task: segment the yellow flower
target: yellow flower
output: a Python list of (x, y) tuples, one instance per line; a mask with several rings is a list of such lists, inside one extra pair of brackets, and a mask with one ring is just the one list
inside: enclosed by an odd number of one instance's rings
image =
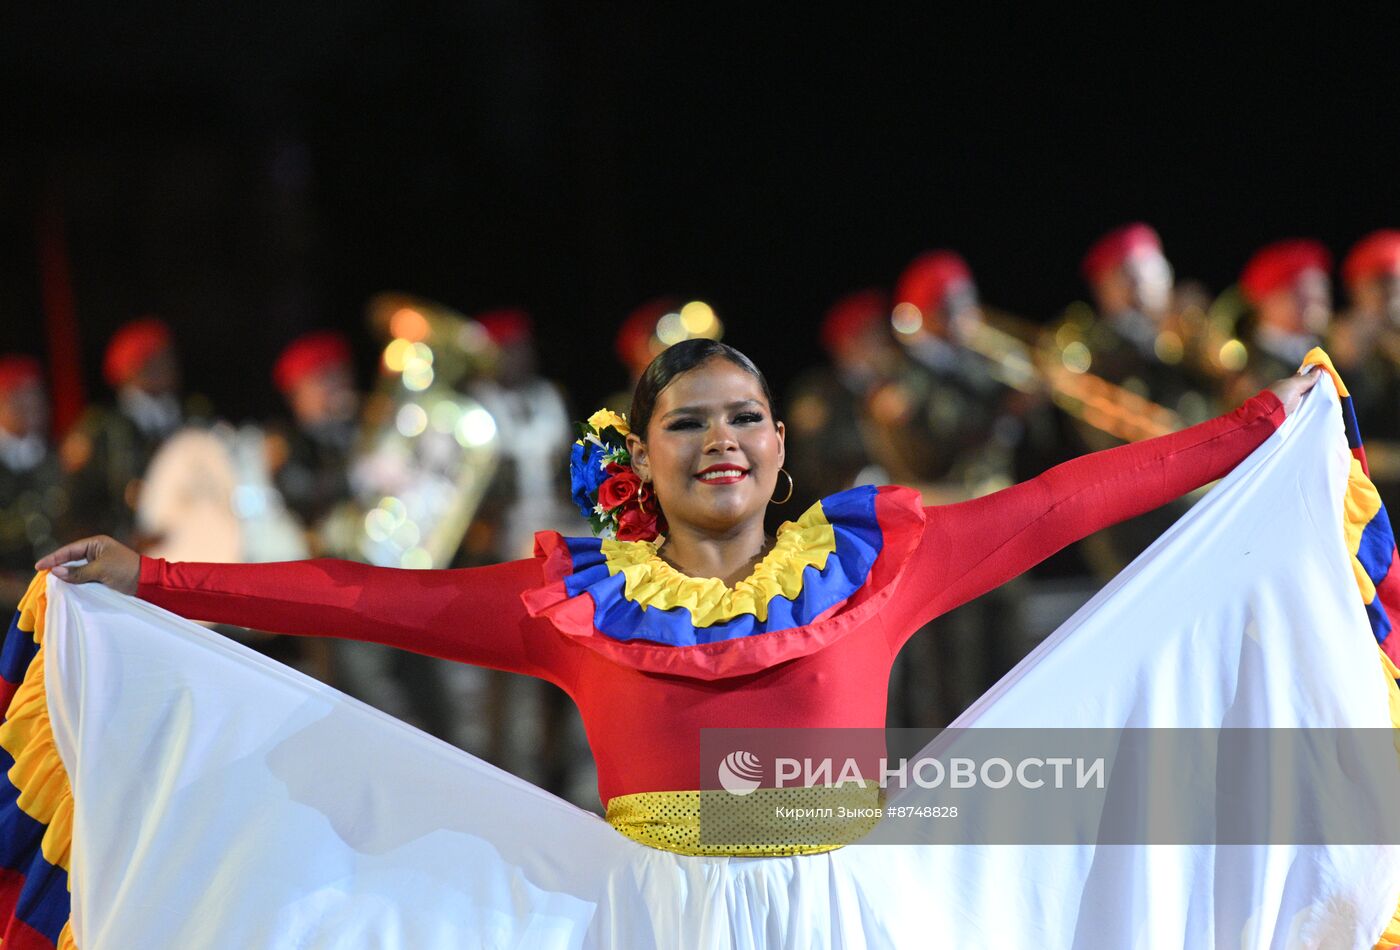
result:
[(587, 422), (596, 431), (600, 431), (609, 426), (614, 427), (622, 436), (626, 436), (630, 431), (625, 418), (622, 414), (606, 409), (599, 409), (588, 418)]

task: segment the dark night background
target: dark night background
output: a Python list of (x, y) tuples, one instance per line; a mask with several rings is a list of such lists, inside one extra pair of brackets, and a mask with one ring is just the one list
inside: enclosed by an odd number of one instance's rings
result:
[(1078, 21), (982, 6), (895, 13), (719, 12), (710, 7), (322, 0), (283, 4), (7, 5), (0, 31), (0, 350), (42, 350), (35, 224), (43, 211), (62, 210), (91, 397), (104, 396), (97, 372), (105, 336), (128, 317), (155, 310), (175, 325), (190, 382), (230, 418), (261, 416), (278, 408), (266, 371), (280, 346), (301, 330), (337, 324), (352, 331), (367, 370), (375, 355), (361, 316), (367, 296), (384, 289), (410, 290), (469, 312), (515, 302), (532, 309), (542, 330), (545, 372), (567, 382), (582, 413), (624, 381), (610, 345), (617, 322), (640, 300), (663, 291), (710, 300), (728, 327), (727, 340), (752, 353), (779, 386), (819, 356), (813, 327), (834, 296), (862, 285), (891, 283), (907, 260), (925, 247), (954, 246), (971, 261), (988, 303), (1043, 321), (1081, 293), (1077, 265), (1086, 244), (1105, 229), (1139, 217), (1157, 226), (1178, 272), (1221, 290), (1256, 246), (1281, 236), (1316, 235), (1340, 255), (1365, 231), (1400, 224), (1396, 185), (1400, 139), (1394, 19), (1383, 4), (1346, 16), (1316, 8), (1290, 20), (1275, 7), (1237, 15), (1142, 7)]

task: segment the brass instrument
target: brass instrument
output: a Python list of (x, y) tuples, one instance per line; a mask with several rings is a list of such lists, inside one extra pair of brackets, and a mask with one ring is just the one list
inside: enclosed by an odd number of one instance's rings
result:
[(987, 359), (994, 376), (1006, 386), (1025, 393), (1046, 392), (1057, 405), (1071, 416), (1120, 441), (1135, 441), (1168, 433), (1184, 427), (1179, 414), (1089, 371), (1093, 357), (1074, 331), (1061, 332), (1066, 324), (1049, 331), (1024, 319), (1003, 312), (984, 310), (980, 320), (970, 320), (959, 327), (961, 345)]
[(1037, 365), (1045, 379), (1055, 402), (1065, 412), (1096, 430), (1124, 442), (1136, 441), (1169, 433), (1185, 427), (1178, 413), (1149, 399), (1143, 394), (1111, 382), (1092, 372), (1093, 354), (1084, 339), (1095, 317), (1087, 305), (1070, 307), (1062, 321), (1040, 333), (1037, 342)]
[[(1147, 398), (1144, 393), (1113, 383), (1092, 371), (1095, 353), (1089, 347), (1096, 315), (1085, 305), (1070, 308), (1062, 320), (1045, 328), (1002, 316), (1002, 327), (1013, 327), (1015, 331), (1003, 330), (1005, 345), (1009, 339), (1022, 345), (1022, 358), (1031, 360), (1050, 399), (1075, 422), (1079, 435), (1090, 449), (1106, 449), (1118, 444), (1164, 435), (1180, 429), (1186, 424), (1180, 414)], [(1139, 549), (1138, 539), (1131, 534), (1110, 532), (1092, 535), (1081, 547), (1081, 554), (1096, 573), (1106, 580), (1118, 572)], [(1170, 364), (1182, 355), (1181, 339), (1169, 327), (1162, 327), (1154, 344), (1159, 359)]]
[(1004, 385), (1023, 393), (1032, 394), (1043, 390), (1043, 379), (1035, 364), (1033, 350), (1025, 341), (1035, 338), (1037, 329), (1027, 322), (1001, 312), (982, 310), (981, 319), (971, 320), (960, 326), (960, 342), (967, 348), (987, 359), (992, 376)]
[(1200, 330), (1201, 345), (1197, 349), (1194, 364), (1207, 377), (1219, 381), (1227, 380), (1244, 370), (1248, 360), (1248, 350), (1243, 338), (1243, 326), (1249, 307), (1237, 285), (1231, 285), (1205, 307)]
[(499, 433), (494, 419), (480, 403), (459, 391), (461, 386), (488, 366), (496, 353), (482, 326), (441, 304), (399, 293), (381, 293), (370, 300), (367, 311), (370, 328), (384, 343), (379, 384), (366, 405), (363, 427), (349, 470), (354, 502), (338, 517), (329, 519), (327, 545), (373, 564), (410, 568), (444, 567), (453, 559), (496, 468)]

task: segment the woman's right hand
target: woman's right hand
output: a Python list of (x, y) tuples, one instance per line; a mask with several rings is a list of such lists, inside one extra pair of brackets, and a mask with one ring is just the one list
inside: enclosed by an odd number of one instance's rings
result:
[(1272, 383), (1267, 389), (1275, 394), (1284, 405), (1286, 416), (1291, 416), (1297, 411), (1303, 398), (1316, 384), (1322, 376), (1324, 371), (1321, 364), (1312, 364), (1295, 375)]
[[(137, 591), (140, 571), (140, 556), (133, 550), (105, 535), (88, 537), (65, 545), (34, 564), (36, 570), (50, 570), (54, 577), (76, 584), (97, 582), (124, 594), (134, 595)], [(65, 566), (66, 562), (84, 559), (88, 562), (83, 565)]]

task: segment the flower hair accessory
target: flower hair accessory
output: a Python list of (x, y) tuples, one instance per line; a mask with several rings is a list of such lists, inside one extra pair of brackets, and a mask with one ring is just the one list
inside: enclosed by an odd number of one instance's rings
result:
[(570, 478), (573, 499), (597, 536), (625, 541), (650, 541), (664, 531), (666, 526), (653, 492), (633, 471), (625, 437), (630, 431), (624, 415), (602, 408), (577, 426), (579, 437), (572, 449), (570, 460)]

